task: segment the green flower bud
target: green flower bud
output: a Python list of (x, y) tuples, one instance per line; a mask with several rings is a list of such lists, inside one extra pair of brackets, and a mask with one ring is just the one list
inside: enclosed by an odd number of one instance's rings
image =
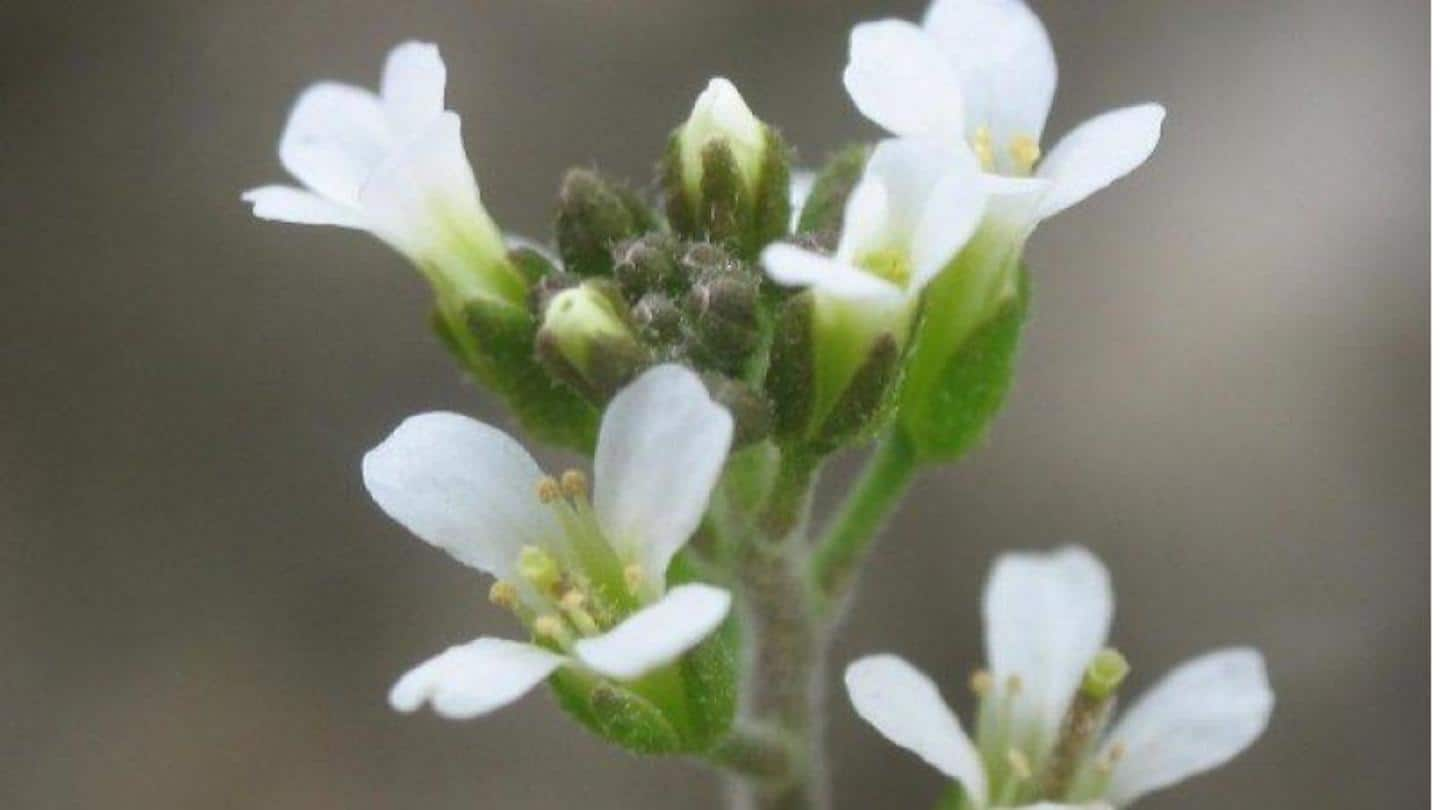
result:
[(635, 194), (622, 186), (607, 181), (597, 173), (586, 169), (572, 169), (566, 174), (561, 187), (555, 229), (560, 254), (568, 270), (586, 276), (608, 274), (612, 268), (612, 249), (615, 244), (643, 233), (655, 225), (653, 214)]
[(679, 248), (674, 236), (664, 233), (653, 233), (616, 245), (613, 258), (615, 275), (625, 293), (633, 300), (639, 299), (649, 292), (656, 291), (676, 292), (684, 288), (685, 284), (678, 261), (677, 253)]
[(645, 295), (631, 308), (631, 317), (642, 339), (652, 346), (673, 346), (680, 341), (684, 333), (684, 317), (679, 307), (664, 293), (652, 292)]
[(544, 303), (542, 324), (536, 337), (536, 353), (548, 370), (594, 402), (604, 402), (648, 364), (649, 356), (623, 314), (626, 309), (620, 296), (607, 283), (588, 281), (580, 285), (554, 294)]
[(739, 275), (723, 275), (700, 283), (692, 289), (686, 300), (686, 310), (690, 315), (696, 341), (695, 348), (709, 364), (730, 373), (737, 373), (760, 340), (758, 284), (751, 278)]
[(727, 79), (715, 78), (697, 100), (688, 120), (673, 133), (662, 166), (668, 213), (672, 226), (683, 235), (727, 243), (747, 258), (754, 256), (763, 246), (787, 233), (790, 214), (788, 150), (776, 132), (755, 117), (734, 86)]

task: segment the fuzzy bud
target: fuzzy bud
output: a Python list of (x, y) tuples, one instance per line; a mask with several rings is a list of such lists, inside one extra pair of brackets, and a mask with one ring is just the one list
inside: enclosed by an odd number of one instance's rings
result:
[(595, 403), (604, 402), (648, 363), (648, 353), (640, 343), (626, 317), (623, 302), (611, 286), (602, 282), (589, 281), (554, 294), (544, 305), (542, 323), (536, 338), (536, 353), (551, 374), (567, 383)]
[(612, 246), (642, 233), (653, 225), (653, 217), (643, 203), (628, 189), (608, 181), (592, 170), (572, 169), (566, 175), (561, 186), (555, 229), (560, 254), (568, 271), (587, 276), (606, 274), (612, 270)]

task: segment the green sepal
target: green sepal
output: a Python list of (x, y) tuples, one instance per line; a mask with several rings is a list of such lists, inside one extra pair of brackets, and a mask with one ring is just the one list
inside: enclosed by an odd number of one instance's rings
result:
[(616, 244), (644, 233), (655, 225), (654, 215), (636, 194), (621, 184), (611, 182), (596, 172), (585, 169), (571, 169), (562, 181), (556, 215), (555, 230), (558, 249), (568, 271), (585, 276), (609, 274), (613, 268), (612, 249)]
[(649, 755), (688, 753), (679, 733), (655, 704), (625, 686), (572, 667), (563, 667), (550, 676), (549, 683), (561, 707), (578, 722), (599, 737), (635, 753)]
[(740, 168), (732, 150), (725, 141), (716, 139), (701, 148), (701, 166), (700, 191), (696, 220), (697, 232), (691, 235), (697, 238), (705, 238), (739, 251), (747, 242), (748, 219), (750, 200)]
[(973, 810), (973, 807), (967, 799), (964, 790), (957, 784), (951, 784), (946, 789), (935, 806), (935, 810)]
[[(738, 698), (739, 621), (733, 612), (717, 630), (676, 662), (629, 682), (616, 682), (574, 667), (558, 669), (548, 681), (562, 708), (583, 726), (604, 739), (640, 755), (703, 754), (727, 734), (734, 720)], [(672, 564), (668, 579), (671, 587), (695, 580), (696, 566), (683, 551)]]
[(680, 134), (682, 127), (672, 134), (660, 166), (661, 184), (665, 191), (667, 217), (673, 230), (690, 239), (711, 241), (723, 245), (745, 260), (753, 260), (766, 245), (785, 236), (788, 231), (791, 212), (789, 148), (773, 128), (765, 127), (765, 146), (751, 189), (732, 149), (720, 138), (705, 144), (700, 152), (701, 169), (698, 199), (693, 199), (685, 187)]
[[(979, 442), (1004, 403), (1013, 380), (1015, 362), (1029, 302), (1029, 279), (1022, 266), (1015, 269), (1015, 293), (1007, 297), (948, 357), (923, 357), (924, 345), (917, 347), (914, 357), (935, 367), (912, 368), (908, 373), (899, 397), (899, 423), (923, 462), (945, 462), (961, 457)], [(927, 326), (921, 323), (921, 340)], [(943, 311), (933, 317), (944, 317)]]
[(774, 407), (774, 434), (781, 439), (797, 439), (803, 436), (810, 422), (815, 396), (814, 331), (813, 327), (814, 311), (812, 292), (802, 292), (784, 301), (778, 312), (765, 382), (766, 392)]
[(750, 227), (746, 242), (741, 247), (742, 258), (753, 261), (765, 246), (788, 235), (792, 212), (790, 194), (791, 177), (790, 170), (790, 149), (774, 128), (767, 126), (765, 151), (755, 189)]
[(897, 366), (899, 348), (892, 334), (882, 334), (874, 343), (867, 357), (853, 375), (848, 386), (828, 413), (824, 415), (822, 424), (811, 438), (812, 444), (825, 448), (833, 448), (862, 439), (871, 434), (893, 402), (890, 392)]
[(661, 185), (664, 191), (665, 211), (669, 223), (673, 231), (682, 235), (691, 236), (698, 233), (698, 228), (696, 214), (685, 189), (683, 162), (681, 140), (683, 125), (674, 130), (669, 137), (659, 167)]
[(832, 154), (818, 174), (814, 185), (802, 209), (796, 229), (797, 234), (815, 235), (822, 249), (834, 250), (843, 224), (844, 210), (850, 194), (862, 175), (871, 153), (871, 147), (866, 144), (856, 144), (842, 149)]
[(432, 321), (442, 340), (478, 381), (500, 394), (525, 431), (540, 441), (587, 453), (593, 448), (599, 420), (597, 409), (546, 373), (536, 361), (533, 352), (536, 323), (528, 311), (479, 299), (465, 305), (456, 319), (437, 311)]

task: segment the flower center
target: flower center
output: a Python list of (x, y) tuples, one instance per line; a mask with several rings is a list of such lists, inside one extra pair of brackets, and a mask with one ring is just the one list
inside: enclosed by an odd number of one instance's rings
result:
[(514, 564), (514, 580), (497, 580), (490, 590), (490, 601), (515, 613), (539, 640), (566, 649), (577, 639), (604, 633), (636, 609), (649, 594), (642, 567), (624, 561), (603, 535), (588, 497), (588, 480), (578, 470), (567, 470), (558, 480), (548, 476), (537, 482), (536, 497), (556, 514), (561, 530), (560, 536), (544, 548), (530, 544), (521, 548)]
[(903, 288), (907, 285), (911, 274), (912, 266), (908, 252), (897, 248), (887, 248), (863, 254), (859, 261), (859, 265), (874, 275)]
[(993, 173), (997, 171), (1018, 176), (1027, 176), (1031, 175), (1042, 154), (1039, 144), (1033, 137), (1024, 134), (1012, 136), (1005, 146), (1006, 155), (1009, 159), (1008, 172), (997, 166), (997, 156), (992, 134), (988, 127), (981, 126), (976, 129), (970, 140), (971, 148), (983, 170)]

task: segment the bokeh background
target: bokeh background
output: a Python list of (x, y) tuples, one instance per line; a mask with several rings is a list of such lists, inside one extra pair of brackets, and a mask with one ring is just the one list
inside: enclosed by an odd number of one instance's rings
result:
[[(363, 237), (252, 221), (238, 192), (283, 177), (273, 150), (290, 101), (308, 81), (326, 76), (373, 86), (387, 48), (409, 36), (438, 40), (451, 67), (450, 106), (464, 115), (468, 145), (491, 210), (511, 230), (543, 234), (560, 172), (591, 163), (643, 183), (667, 133), (711, 74), (732, 76), (761, 116), (780, 124), (805, 161), (876, 132), (853, 111), (839, 81), (850, 24), (883, 15), (919, 16), (922, 2), (594, 0), (12, 2), (0, 35), (0, 807), (12, 808), (718, 808), (710, 777), (685, 761), (645, 763), (571, 729), (543, 691), (495, 717), (465, 724), (391, 714), (382, 699), (396, 673), (450, 643), (513, 628), (485, 602), (485, 584), (382, 517), (359, 485), (358, 458), (407, 413), (441, 407), (493, 415), (491, 399), (465, 385), (426, 329), (427, 289), (399, 259)], [(1029, 249), (1037, 296), (1016, 390), (988, 445), (961, 465), (925, 476), (874, 560), (835, 659), (891, 648), (943, 677), (946, 694), (966, 709), (965, 674), (981, 659), (977, 599), (988, 562), (1003, 549), (1084, 542), (1109, 561), (1119, 599), (1116, 640), (1137, 667), (1136, 687), (1202, 649), (1243, 641), (1265, 650), (1280, 701), (1268, 734), (1235, 765), (1150, 799), (1147, 807), (1421, 808), (1426, 801), (1428, 388), (1427, 5), (1417, 0), (1046, 1), (1036, 5), (1053, 32), (1062, 72), (1050, 139), (1096, 111), (1149, 98), (1170, 111), (1161, 149), (1143, 171), (1044, 227)], [(928, 807), (941, 778), (861, 725), (835, 691), (831, 737), (842, 808)]]

